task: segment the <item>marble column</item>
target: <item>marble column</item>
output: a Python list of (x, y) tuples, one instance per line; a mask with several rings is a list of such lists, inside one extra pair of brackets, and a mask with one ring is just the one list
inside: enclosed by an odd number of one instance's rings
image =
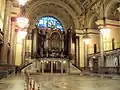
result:
[(65, 71), (68, 75), (69, 73), (69, 62), (70, 61), (66, 60), (66, 71)]
[(64, 52), (64, 35), (62, 38), (62, 42), (61, 40), (62, 44), (62, 49)]
[(84, 58), (85, 52), (85, 51), (84, 47), (85, 49), (84, 45), (83, 36), (80, 36), (80, 67), (82, 68), (86, 67), (84, 66), (85, 64), (85, 56)]
[(75, 55), (76, 59), (75, 62), (76, 66), (79, 66), (78, 59), (79, 61), (78, 55), (78, 51), (79, 53), (78, 48), (78, 39), (76, 39), (75, 48)]
[(103, 39), (104, 41), (103, 36), (100, 32), (100, 57), (101, 55), (100, 67), (104, 67), (104, 42)]
[(53, 72), (53, 61), (51, 61), (51, 75)]
[(9, 21), (12, 19), (10, 18), (11, 12), (11, 8), (12, 2), (10, 0), (6, 0), (5, 12), (4, 19), (4, 23), (3, 28), (4, 38), (3, 36), (4, 43), (1, 51), (2, 51), (1, 55), (2, 53), (1, 58), (1, 59), (0, 63), (5, 64), (9, 61), (7, 61), (8, 57), (7, 55), (8, 49), (8, 41), (9, 27)]
[(61, 74), (63, 74), (63, 59), (61, 62)]
[(11, 35), (10, 39), (11, 37), (10, 42), (10, 55), (9, 56), (10, 60), (9, 64), (15, 64), (14, 60), (15, 52), (14, 54), (15, 47), (14, 49), (15, 45), (15, 18), (10, 19), (12, 20), (11, 25), (12, 23), (11, 33)]
[(41, 61), (42, 67), (42, 74), (44, 74), (44, 61), (45, 60)]
[(84, 50), (85, 48), (84, 53), (84, 59), (85, 59), (84, 63), (84, 67), (87, 68), (88, 66), (87, 56), (88, 54), (88, 45), (84, 44), (85, 45)]
[(41, 62), (39, 60), (38, 65), (38, 69), (41, 74)]

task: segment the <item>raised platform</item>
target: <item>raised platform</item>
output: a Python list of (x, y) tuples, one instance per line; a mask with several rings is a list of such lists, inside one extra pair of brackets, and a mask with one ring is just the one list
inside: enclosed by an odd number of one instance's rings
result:
[(36, 60), (43, 61), (41, 60), (50, 61), (69, 61), (69, 59), (67, 58), (39, 58)]

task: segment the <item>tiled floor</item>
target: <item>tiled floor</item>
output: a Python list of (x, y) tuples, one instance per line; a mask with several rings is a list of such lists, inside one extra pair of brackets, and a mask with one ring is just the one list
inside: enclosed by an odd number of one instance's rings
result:
[[(41, 90), (120, 90), (120, 82), (119, 78), (118, 80), (114, 80), (110, 78), (103, 78), (91, 76), (87, 76), (73, 75), (67, 75), (53, 74), (55, 75), (49, 74), (45, 74), (43, 75), (32, 75), (32, 77), (36, 82), (39, 85), (40, 89)], [(0, 80), (0, 90), (24, 90), (25, 86), (25, 81), (23, 77), (21, 76), (23, 75), (15, 75), (13, 76), (12, 76), (8, 78)]]
[(120, 80), (114, 80), (110, 78), (103, 78), (97, 77), (85, 76), (73, 75), (67, 76), (69, 75), (61, 75), (63, 76), (59, 75), (34, 75), (31, 77), (33, 77), (35, 81), (39, 84), (41, 89), (39, 90), (120, 90)]
[(7, 78), (1, 79), (0, 82), (0, 90), (24, 90), (25, 81), (24, 80), (22, 76), (23, 75), (14, 75), (12, 76), (11, 76)]

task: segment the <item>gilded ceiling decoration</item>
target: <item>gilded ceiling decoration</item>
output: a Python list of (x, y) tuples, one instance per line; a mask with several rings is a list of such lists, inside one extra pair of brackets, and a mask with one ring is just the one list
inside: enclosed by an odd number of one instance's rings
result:
[(52, 0), (48, 0), (50, 1), (44, 0), (32, 0), (28, 2), (26, 6), (26, 16), (30, 18), (31, 22), (29, 23), (34, 24), (37, 19), (42, 16), (47, 15), (54, 16), (60, 20), (63, 24), (65, 29), (69, 29), (67, 28), (72, 27), (74, 28), (79, 27), (79, 21), (78, 23), (80, 16), (79, 16), (81, 13), (83, 8), (78, 6), (78, 4), (73, 0), (58, 0), (60, 1)]
[[(103, 19), (100, 17), (103, 17), (102, 12), (103, 14), (102, 6), (101, 2), (104, 2), (105, 6), (105, 7), (107, 11), (105, 11), (105, 15), (109, 18), (114, 15), (111, 14), (109, 13), (113, 13), (115, 15), (114, 16), (118, 14), (118, 12), (113, 12), (115, 8), (109, 6), (111, 5), (110, 2), (112, 3), (117, 2), (115, 3), (120, 3), (120, 0), (29, 0), (26, 5), (25, 7), (26, 15), (30, 20), (30, 24), (31, 28), (35, 25), (36, 21), (42, 16), (48, 15), (49, 16), (53, 16), (60, 20), (63, 25), (63, 26), (65, 30), (71, 27), (74, 29), (75, 29), (79, 28), (77, 29), (83, 28), (86, 17), (85, 19), (85, 10), (87, 10), (87, 20), (88, 24), (87, 22), (88, 25), (90, 21), (91, 22), (96, 21), (94, 19), (94, 17), (98, 19)], [(113, 18), (116, 20), (118, 17)], [(15, 6), (16, 6), (15, 2), (14, 5)], [(111, 8), (111, 10), (108, 9)], [(93, 24), (92, 26), (94, 26)], [(92, 20), (93, 18), (93, 21)]]

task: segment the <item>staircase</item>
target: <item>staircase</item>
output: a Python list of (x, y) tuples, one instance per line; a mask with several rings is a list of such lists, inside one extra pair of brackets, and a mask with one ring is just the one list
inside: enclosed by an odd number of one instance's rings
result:
[[(24, 70), (26, 70), (31, 73), (42, 73), (46, 73), (45, 71), (45, 68), (44, 71), (44, 72), (42, 72), (40, 68), (41, 66), (40, 67), (41, 63), (40, 65), (40, 60), (30, 60), (33, 61), (26, 64), (23, 65), (23, 67), (22, 65), (20, 69), (24, 72)], [(69, 65), (68, 63), (68, 68), (67, 72), (62, 72), (64, 73), (66, 73), (74, 75), (80, 75), (81, 74), (81, 70), (80, 70), (73, 65), (72, 64), (71, 62)], [(48, 58), (49, 61), (50, 59), (53, 60), (51, 58)], [(50, 73), (52, 72), (46, 72), (49, 73)], [(57, 72), (60, 73), (61, 73), (61, 72)], [(57, 60), (59, 60), (58, 58)], [(53, 73), (55, 73), (54, 71)], [(45, 60), (46, 62), (46, 59)], [(37, 66), (36, 67), (36, 65), (37, 65)], [(51, 70), (51, 69), (50, 68), (50, 70)]]
[(76, 74), (74, 75), (80, 75), (81, 74), (81, 70), (80, 70), (77, 68), (71, 63), (70, 64), (70, 74), (74, 74), (72, 75)]

